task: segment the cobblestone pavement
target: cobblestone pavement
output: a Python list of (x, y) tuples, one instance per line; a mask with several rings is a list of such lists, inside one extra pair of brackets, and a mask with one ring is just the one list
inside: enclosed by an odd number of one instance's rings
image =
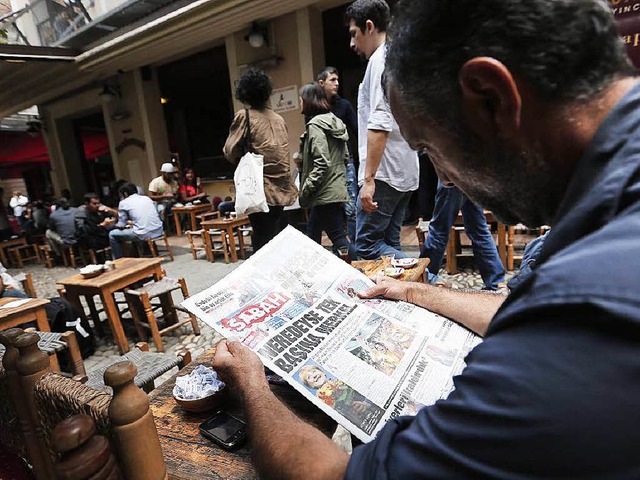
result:
[[(197, 293), (217, 282), (240, 265), (243, 261), (233, 264), (227, 264), (219, 260), (215, 263), (210, 263), (203, 260), (194, 260), (189, 250), (178, 245), (184, 243), (184, 239), (173, 238), (171, 243), (178, 243), (174, 247), (175, 261), (163, 263), (163, 267), (171, 278), (185, 277), (190, 294)], [(220, 337), (212, 328), (201, 322), (201, 335), (195, 336), (188, 324), (163, 337), (166, 351), (173, 353), (182, 348), (189, 349), (194, 359), (217, 342)], [(31, 273), (38, 296), (42, 298), (57, 297), (56, 282), (76, 273), (75, 269), (63, 267), (46, 268), (42, 265), (26, 265), (22, 271)], [(109, 333), (98, 340), (95, 354), (84, 361), (87, 371), (114, 363), (120, 357)], [(442, 271), (441, 276), (452, 288), (481, 289), (483, 284), (477, 270), (463, 265), (459, 274), (449, 275)], [(125, 329), (131, 345), (138, 341), (132, 323), (125, 321)], [(417, 256), (418, 252), (417, 247), (409, 246), (404, 249), (411, 255)], [(175, 372), (169, 372), (157, 380), (156, 385), (158, 385)], [(176, 304), (181, 300), (178, 293), (174, 291)], [(18, 273), (17, 269), (10, 269), (8, 273)], [(149, 347), (154, 350), (153, 343)], [(507, 277), (513, 276), (513, 271)]]

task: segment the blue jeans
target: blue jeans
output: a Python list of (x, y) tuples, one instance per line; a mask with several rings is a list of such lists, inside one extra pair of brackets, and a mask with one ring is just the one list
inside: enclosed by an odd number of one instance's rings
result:
[(346, 177), (347, 189), (350, 200), (350, 202), (344, 202), (344, 213), (346, 217), (347, 231), (351, 242), (355, 242), (356, 236), (356, 208), (358, 196), (358, 188), (357, 175), (353, 161), (350, 161), (346, 167)]
[(109, 240), (113, 258), (114, 260), (123, 257), (123, 252), (122, 243), (126, 241), (136, 241), (140, 238), (133, 232), (133, 229), (114, 229), (109, 232)]
[(383, 255), (395, 254), (398, 259), (407, 257), (401, 250), (400, 233), (406, 210), (412, 192), (400, 192), (384, 182), (375, 179), (375, 193), (373, 199), (378, 205), (378, 209), (372, 213), (367, 213), (362, 209), (360, 197), (357, 201), (356, 236), (356, 252), (361, 258), (369, 260), (376, 259)]
[(6, 288), (0, 296), (0, 298), (14, 298), (23, 299), (30, 298), (30, 297), (21, 291), (19, 290)]
[(321, 244), (322, 232), (325, 231), (332, 242), (334, 251), (341, 247), (347, 247), (349, 250), (349, 255), (352, 260), (356, 259), (356, 252), (351, 243), (345, 234), (344, 215), (343, 203), (332, 203), (324, 205), (317, 205), (310, 209), (309, 219), (307, 227), (309, 237), (317, 243)]
[(428, 268), (430, 281), (435, 277), (440, 269), (448, 241), (451, 227), (454, 223), (459, 211), (461, 210), (465, 232), (471, 241), (475, 260), (486, 288), (493, 290), (497, 289), (499, 283), (504, 282), (505, 271), (498, 255), (497, 249), (482, 209), (474, 204), (456, 188), (445, 188), (439, 182), (435, 202), (435, 206), (424, 247), (421, 253), (421, 257), (428, 257), (431, 261)]

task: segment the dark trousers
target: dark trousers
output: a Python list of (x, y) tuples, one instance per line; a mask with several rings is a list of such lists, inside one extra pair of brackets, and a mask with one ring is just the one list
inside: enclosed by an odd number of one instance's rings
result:
[(322, 233), (324, 230), (332, 243), (335, 251), (341, 247), (347, 247), (349, 250), (349, 255), (352, 260), (357, 259), (355, 250), (346, 235), (345, 230), (345, 220), (343, 203), (332, 203), (324, 205), (317, 205), (310, 209), (308, 225), (308, 236), (313, 240), (319, 244), (321, 243)]
[(284, 206), (273, 206), (269, 205), (269, 212), (265, 213), (264, 212), (249, 214), (249, 219), (253, 229), (252, 242), (254, 254), (279, 233), (287, 224), (283, 221)]

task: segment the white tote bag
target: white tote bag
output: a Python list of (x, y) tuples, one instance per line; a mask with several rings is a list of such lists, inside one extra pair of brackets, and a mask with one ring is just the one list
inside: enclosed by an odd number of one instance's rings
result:
[(245, 142), (245, 150), (246, 152), (240, 160), (234, 174), (234, 180), (236, 193), (235, 208), (237, 215), (248, 214), (263, 212), (269, 212), (264, 191), (264, 184), (263, 171), (264, 159), (263, 155), (252, 153), (250, 150), (250, 144), (251, 132), (249, 120), (249, 111), (245, 108), (246, 119)]
[(263, 167), (263, 155), (255, 154), (248, 151), (241, 159), (236, 169), (234, 176), (234, 180), (236, 192), (235, 209), (237, 215), (256, 213), (269, 211), (264, 190)]

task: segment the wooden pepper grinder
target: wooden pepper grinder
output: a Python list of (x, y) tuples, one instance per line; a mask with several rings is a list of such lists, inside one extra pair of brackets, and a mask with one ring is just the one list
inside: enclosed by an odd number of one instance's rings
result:
[(89, 415), (75, 415), (68, 418), (56, 426), (52, 433), (52, 443), (60, 457), (54, 468), (57, 480), (123, 480), (122, 476), (110, 448), (109, 442), (104, 436), (96, 435), (95, 421)]
[(167, 478), (166, 468), (147, 394), (134, 384), (134, 379), (138, 369), (129, 361), (124, 361), (111, 366), (105, 371), (104, 378), (105, 384), (113, 388), (113, 398), (109, 407), (109, 415), (112, 426), (112, 435), (122, 474), (128, 480), (162, 480)]

